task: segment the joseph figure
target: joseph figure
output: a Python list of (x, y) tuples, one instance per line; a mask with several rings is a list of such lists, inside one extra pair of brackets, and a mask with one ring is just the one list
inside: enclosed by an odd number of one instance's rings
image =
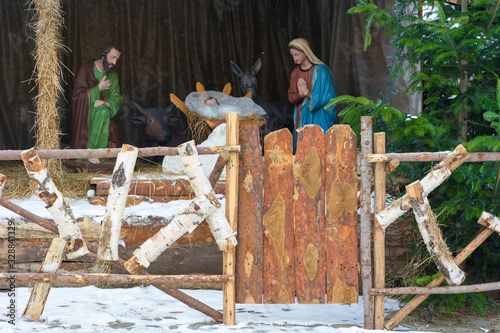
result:
[[(119, 139), (116, 119), (115, 117), (122, 103), (122, 98), (119, 87), (118, 75), (114, 69), (116, 63), (120, 56), (121, 52), (117, 44), (109, 42), (102, 46), (99, 60), (90, 60), (81, 66), (76, 77), (72, 99), (72, 135), (71, 148), (76, 149), (84, 149), (113, 148), (117, 147)], [(90, 159), (91, 162), (98, 163), (98, 159)]]

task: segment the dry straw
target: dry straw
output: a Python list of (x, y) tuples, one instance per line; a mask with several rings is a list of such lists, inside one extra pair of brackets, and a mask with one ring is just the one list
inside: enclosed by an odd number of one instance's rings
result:
[[(60, 83), (61, 75), (61, 63), (58, 57), (60, 50), (66, 51), (65, 46), (61, 42), (61, 32), (63, 25), (63, 20), (60, 0), (32, 0), (31, 5), (34, 9), (34, 14), (32, 20), (31, 26), (35, 32), (35, 47), (32, 54), (36, 62), (32, 78), (34, 79), (38, 87), (38, 93), (35, 99), (35, 103), (37, 111), (35, 124), (36, 130), (36, 147), (39, 149), (60, 149), (60, 142), (61, 132), (59, 127), (60, 123), (60, 118), (57, 105), (59, 94), (64, 92)], [(61, 166), (60, 161), (56, 160), (51, 160), (45, 163), (54, 179), (60, 178)]]

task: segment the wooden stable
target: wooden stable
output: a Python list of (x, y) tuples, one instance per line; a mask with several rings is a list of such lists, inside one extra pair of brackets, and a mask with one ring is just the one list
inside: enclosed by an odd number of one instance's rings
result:
[[(229, 152), (230, 158), (224, 161), (228, 170), (225, 184), (226, 204), (225, 217), (233, 230), (237, 231), (237, 247), (222, 248), (222, 274), (196, 275), (149, 275), (130, 253), (110, 262), (123, 272), (127, 270), (148, 276), (107, 274), (87, 274), (85, 279), (76, 279), (74, 274), (57, 274), (52, 270), (41, 270), (39, 274), (18, 273), (15, 280), (51, 284), (72, 283), (89, 284), (107, 282), (131, 284), (150, 283), (193, 308), (227, 325), (235, 324), (235, 303), (242, 303), (335, 303), (348, 304), (358, 302), (359, 288), (358, 275), (362, 278), (365, 322), (365, 328), (392, 330), (431, 293), (469, 292), (498, 289), (498, 283), (466, 287), (458, 286), (464, 276), (444, 275), (432, 282), (428, 288), (385, 288), (385, 235), (387, 228), (401, 213), (410, 209), (428, 213), (416, 218), (430, 230), (433, 225), (432, 209), (426, 200), (427, 194), (442, 183), (457, 166), (466, 161), (500, 160), (499, 154), (487, 153), (469, 154), (460, 146), (452, 152), (401, 154), (385, 154), (385, 133), (372, 134), (370, 117), (362, 117), (361, 158), (358, 166), (356, 136), (348, 125), (335, 125), (325, 133), (317, 126), (307, 126), (297, 133), (297, 154), (293, 155), (293, 139), (288, 130), (276, 131), (265, 137), (263, 155), (257, 125), (245, 125), (240, 127), (236, 118), (228, 122), (228, 146), (197, 149), (203, 153)], [(399, 161), (441, 161), (427, 177), (407, 187), (407, 194), (395, 203), (385, 208), (386, 176), (397, 167)], [(196, 284), (221, 283), (224, 289), (223, 314), (191, 298), (171, 285), (177, 282)], [(439, 267), (455, 268), (493, 232), (500, 233), (500, 219), (485, 212), (478, 223), (486, 227), (466, 249), (453, 259), (445, 252), (436, 251), (432, 256)], [(24, 223), (37, 225), (32, 232), (59, 233), (54, 221), (42, 219), (0, 198), (0, 203), (25, 218)], [(419, 294), (388, 322), (384, 322), (384, 295), (410, 293)], [(102, 230), (87, 220), (78, 223), (90, 257), (95, 261), (99, 243), (103, 243)], [(136, 183), (123, 191), (127, 197), (139, 190), (149, 191), (145, 197), (156, 197), (156, 185)], [(134, 240), (137, 246), (154, 238), (165, 225), (151, 228)], [(45, 257), (46, 266), (54, 268), (50, 263), (60, 262), (60, 241), (54, 238), (55, 254)], [(199, 198), (199, 191), (189, 188), (188, 184), (182, 184), (175, 194)], [(199, 224), (193, 232), (201, 237), (213, 237), (207, 222)], [(104, 197), (110, 194), (111, 184), (100, 183), (98, 195)], [(115, 150), (95, 152), (102, 157), (116, 157), (119, 152)], [(444, 290), (438, 287), (446, 278), (458, 285)], [(138, 232), (121, 225), (121, 237)], [(59, 152), (44, 151), (38, 154), (50, 158)], [(164, 149), (165, 155), (175, 155), (175, 148)], [(160, 187), (174, 189), (173, 183), (163, 182)], [(211, 177), (211, 188), (216, 189), (217, 177)], [(41, 313), (39, 308), (27, 309), (27, 313)], [(372, 186), (375, 200), (372, 214), (371, 200)], [(439, 230), (431, 230), (431, 236), (439, 238)], [(50, 288), (44, 287), (42, 294), (47, 295)], [(140, 148), (137, 155), (147, 154)], [(44, 303), (45, 296), (35, 302)], [(13, 160), (15, 152), (8, 152)], [(0, 274), (0, 281), (8, 276)], [(358, 177), (362, 179), (358, 190)], [(205, 212), (200, 217), (212, 215)]]

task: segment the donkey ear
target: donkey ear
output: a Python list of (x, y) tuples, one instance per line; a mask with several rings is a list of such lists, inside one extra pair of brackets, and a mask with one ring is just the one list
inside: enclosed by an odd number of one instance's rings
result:
[(231, 67), (233, 72), (240, 78), (244, 75), (244, 73), (238, 65), (232, 61), (231, 60), (230, 65)]
[(255, 63), (252, 68), (251, 73), (251, 74), (255, 76), (258, 73), (261, 68), (262, 63), (260, 57)]
[(143, 114), (144, 114), (144, 110), (139, 104), (132, 100), (130, 100), (131, 103)]

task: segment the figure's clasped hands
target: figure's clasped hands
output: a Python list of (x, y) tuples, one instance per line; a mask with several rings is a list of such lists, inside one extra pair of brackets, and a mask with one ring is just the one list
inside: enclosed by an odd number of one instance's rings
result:
[(109, 89), (111, 85), (111, 80), (106, 80), (106, 76), (105, 74), (101, 80), (100, 80), (98, 85), (101, 92), (102, 91)]
[(109, 103), (102, 100), (96, 100), (94, 104), (94, 107), (98, 107), (99, 106), (104, 105), (109, 108), (110, 107)]
[(297, 86), (298, 86), (298, 90), (301, 97), (306, 97), (309, 92), (309, 90), (307, 86), (307, 82), (302, 78), (299, 78)]

